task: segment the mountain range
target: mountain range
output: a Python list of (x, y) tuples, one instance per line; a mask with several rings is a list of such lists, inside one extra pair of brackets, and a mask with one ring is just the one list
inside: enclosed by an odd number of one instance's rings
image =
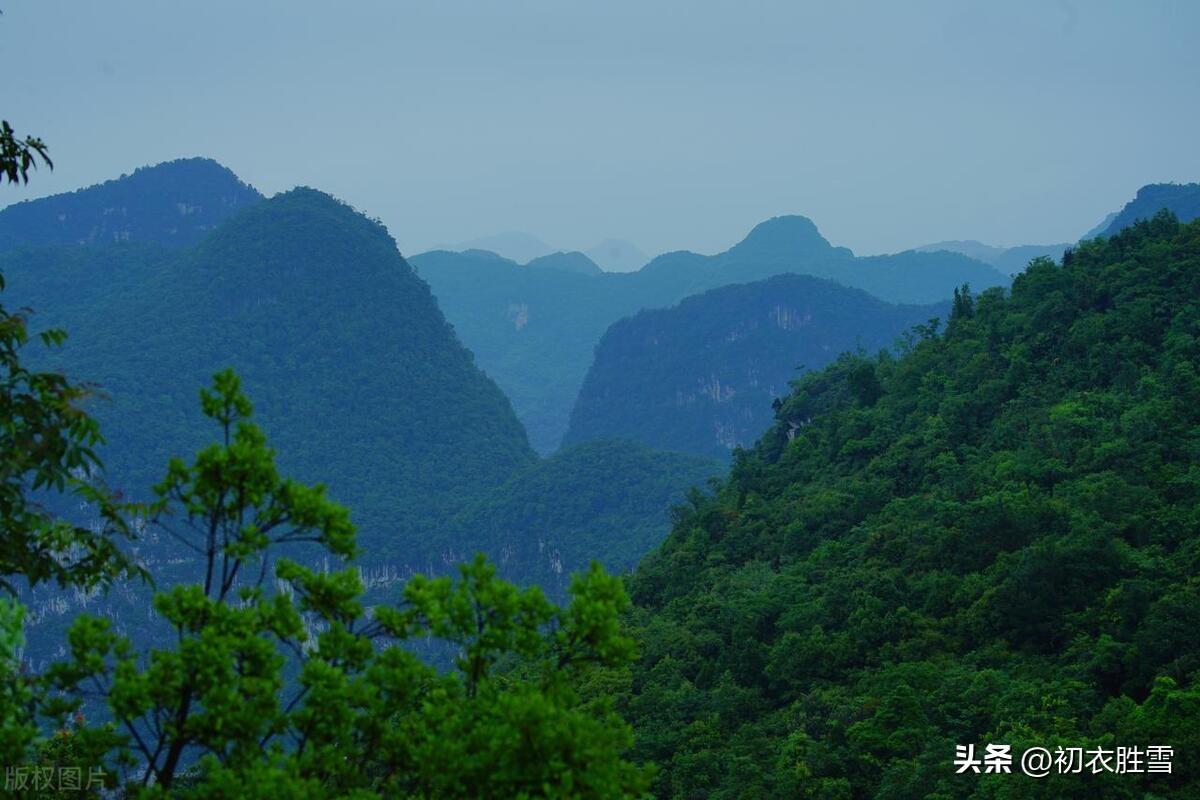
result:
[(790, 273), (814, 275), (857, 287), (894, 302), (931, 303), (946, 299), (963, 282), (982, 289), (1007, 284), (1007, 277), (989, 265), (955, 253), (906, 253), (857, 259), (847, 248), (833, 247), (807, 218), (781, 216), (758, 225), (740, 244), (712, 257), (684, 251), (661, 255), (636, 272), (624, 274), (568, 274), (563, 271), (533, 270), (479, 251), (433, 251), (412, 257), (411, 262), (429, 284), (459, 337), (475, 353), (479, 364), (508, 395), (536, 450), (545, 454), (556, 449), (568, 427), (571, 412), (596, 347), (608, 326), (640, 310), (665, 307), (708, 289)]
[[(550, 586), (594, 557), (625, 570), (666, 532), (668, 508), (689, 486), (721, 472), (721, 464), (687, 455), (655, 452), (631, 442), (607, 442), (540, 462), (504, 394), (480, 371), (442, 314), (428, 286), (402, 256), (385, 228), (330, 196), (304, 187), (264, 200), (255, 193), (200, 213), (213, 227), (192, 245), (181, 242), (179, 230), (146, 224), (177, 202), (199, 207), (242, 186), (229, 171), (208, 160), (190, 160), (137, 171), (137, 193), (118, 181), (0, 210), (0, 229), (30, 234), (0, 253), (6, 307), (32, 307), (34, 329), (61, 327), (70, 335), (65, 347), (37, 356), (37, 363), (98, 384), (104, 396), (91, 407), (108, 440), (100, 450), (110, 483), (131, 498), (146, 498), (171, 458), (194, 452), (210, 435), (198, 410), (197, 391), (227, 365), (236, 368), (286, 472), (301, 480), (325, 482), (334, 498), (353, 509), (366, 566), (399, 576), (412, 569), (438, 571), (481, 548), (502, 562), (505, 575)], [(82, 222), (88, 209), (102, 219), (114, 196), (126, 197), (127, 236), (81, 243), (69, 233), (48, 244), (44, 234), (68, 199)], [(529, 509), (513, 503), (547, 481), (561, 488), (538, 501), (545, 536), (553, 538), (557, 573), (543, 555), (520, 545)], [(526, 268), (482, 251), (478, 258), (543, 279), (578, 279), (591, 262), (581, 254), (552, 254)], [(197, 179), (191, 194), (182, 176)]]

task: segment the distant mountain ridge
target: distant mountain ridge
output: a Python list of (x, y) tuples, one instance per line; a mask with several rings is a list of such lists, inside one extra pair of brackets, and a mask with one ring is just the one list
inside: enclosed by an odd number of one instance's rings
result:
[(990, 245), (974, 240), (953, 240), (924, 245), (914, 248), (918, 252), (928, 252), (945, 251), (959, 253), (989, 264), (1007, 275), (1019, 273), (1035, 258), (1044, 256), (1056, 261), (1061, 259), (1063, 252), (1072, 245), (1065, 243), (1038, 245), (1019, 245), (1011, 247), (1001, 247)]
[(554, 269), (586, 275), (599, 275), (604, 272), (593, 260), (583, 253), (578, 251), (566, 252), (560, 251), (531, 260), (524, 266), (528, 268), (543, 269)]
[(613, 238), (608, 238), (589, 248), (582, 251), (605, 271), (612, 272), (629, 272), (638, 270), (648, 261), (648, 257), (635, 245), (627, 241)]
[(241, 209), (262, 201), (264, 196), (214, 160), (203, 158), (186, 158), (137, 169), (132, 174), (67, 193), (16, 203), (0, 210), (0, 251), (24, 245), (91, 244), (134, 241), (174, 245), (193, 245)]
[(573, 274), (559, 270), (531, 270), (488, 254), (438, 251), (416, 255), (410, 260), (430, 285), (442, 309), (464, 343), (474, 352), (481, 367), (507, 393), (535, 448), (544, 455), (558, 448), (597, 343), (611, 323), (641, 310), (667, 307), (689, 296), (722, 286), (751, 282), (787, 273), (814, 275), (858, 288), (893, 302), (928, 303), (949, 298), (955, 287), (967, 282), (977, 289), (1006, 285), (1008, 277), (991, 266), (959, 254), (910, 252), (859, 259), (848, 249), (831, 245), (808, 218), (787, 215), (762, 222), (730, 249), (712, 256), (683, 251), (662, 254), (634, 273)]
[(1186, 223), (1200, 217), (1200, 183), (1177, 184), (1173, 183), (1147, 184), (1138, 190), (1133, 200), (1129, 201), (1115, 216), (1101, 235), (1110, 237), (1140, 220), (1150, 220), (1159, 210), (1168, 209), (1182, 222)]
[[(1149, 220), (1160, 210), (1169, 209), (1182, 223), (1200, 217), (1200, 183), (1161, 183), (1145, 185), (1138, 189), (1134, 199), (1125, 204), (1120, 210), (1109, 213), (1100, 223), (1080, 237), (1081, 241), (1103, 236), (1110, 238), (1139, 220)], [(1000, 247), (986, 244), (976, 240), (950, 240), (920, 246), (914, 249), (919, 252), (945, 251), (959, 253), (992, 265), (1005, 274), (1015, 274), (1021, 271), (1035, 258), (1044, 256), (1056, 261), (1061, 260), (1064, 251), (1076, 244), (1070, 243)]]

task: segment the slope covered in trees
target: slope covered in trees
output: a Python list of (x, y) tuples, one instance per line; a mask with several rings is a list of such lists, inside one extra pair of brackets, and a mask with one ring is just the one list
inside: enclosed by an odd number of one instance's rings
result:
[(713, 459), (682, 453), (656, 451), (632, 441), (598, 440), (567, 448), (513, 476), (508, 482), (478, 497), (447, 523), (441, 536), (448, 550), (467, 560), (475, 550), (483, 550), (495, 561), (505, 577), (520, 583), (535, 583), (558, 595), (567, 588), (571, 574), (585, 569), (594, 558), (613, 571), (626, 572), (659, 543), (670, 528), (669, 509), (683, 501), (688, 488), (702, 486), (725, 471), (725, 465)]
[(588, 275), (568, 274), (560, 270), (532, 270), (478, 251), (459, 253), (436, 251), (412, 257), (412, 263), (430, 285), (440, 305), (464, 343), (476, 354), (480, 366), (506, 391), (538, 452), (553, 452), (567, 429), (570, 413), (598, 342), (611, 323), (642, 310), (669, 306), (690, 295), (718, 287), (790, 273), (814, 275), (861, 288), (891, 302), (926, 303), (947, 300), (957, 284), (968, 283), (979, 288), (1007, 284), (1007, 277), (988, 265), (955, 253), (907, 253), (856, 259), (848, 249), (832, 247), (804, 217), (779, 217), (760, 224), (741, 243), (713, 257), (684, 251), (661, 255), (635, 273)]
[(720, 288), (688, 298), (670, 309), (644, 311), (615, 323), (602, 337), (574, 408), (564, 443), (620, 436), (660, 448), (727, 459), (734, 447), (751, 445), (772, 422), (771, 401), (786, 393), (799, 368), (822, 368), (843, 352), (860, 348), (872, 352), (892, 345), (904, 330), (937, 316), (944, 317), (947, 306), (897, 306), (827, 280), (799, 275), (781, 275), (770, 279)]
[(471, 354), (458, 343), (427, 288), (399, 254), (385, 229), (325, 194), (299, 188), (247, 208), (193, 248), (170, 250), (154, 244), (23, 249), (0, 256), (0, 270), (9, 282), (8, 303), (38, 308), (37, 323), (65, 328), (71, 338), (49, 365), (99, 383), (111, 398), (93, 408), (110, 441), (101, 451), (111, 481), (138, 497), (150, 487), (167, 458), (195, 447), (201, 434), (191, 409), (196, 391), (219, 367), (234, 366), (257, 399), (262, 423), (285, 455), (284, 466), (303, 480), (327, 482), (332, 496), (352, 507), (365, 544), (376, 558), (431, 558), (418, 531), (432, 530), (468, 497), (503, 483), (535, 458), (505, 396), (474, 365)]
[(13, 204), (0, 211), (0, 251), (23, 245), (111, 243), (125, 241), (146, 241), (177, 245), (195, 244), (210, 231), (243, 208), (261, 201), (263, 196), (242, 181), (227, 168), (210, 159), (190, 158), (137, 169), (133, 174), (68, 193)]
[[(714, 497), (694, 497), (663, 546), (640, 565), (632, 585), (643, 653), (626, 706), (638, 732), (637, 755), (661, 765), (655, 792), (662, 797), (1112, 798), (1196, 796), (1200, 789), (1198, 708), (1200, 594), (1195, 581), (1200, 502), (1200, 222), (1182, 225), (1165, 213), (1065, 254), (1063, 264), (1036, 261), (1004, 291), (958, 298), (945, 334), (925, 336), (901, 357), (847, 357), (802, 379), (777, 411), (777, 422), (753, 449), (740, 455)], [(955, 746), (994, 742), (1026, 747), (1108, 749), (1160, 745), (1175, 748), (1172, 773), (1082, 775), (955, 774)]]

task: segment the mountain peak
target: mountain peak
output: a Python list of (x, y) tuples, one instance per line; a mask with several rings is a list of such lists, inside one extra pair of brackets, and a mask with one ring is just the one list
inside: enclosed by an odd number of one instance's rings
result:
[(845, 248), (834, 248), (819, 232), (815, 224), (807, 217), (796, 215), (786, 215), (771, 218), (755, 226), (743, 240), (728, 251), (730, 255), (749, 256), (761, 259), (788, 259), (800, 256), (826, 254)]
[(360, 262), (374, 264), (398, 263), (407, 269), (394, 240), (380, 220), (369, 218), (349, 204), (322, 191), (303, 186), (279, 193), (236, 214), (198, 245), (197, 252), (206, 255), (208, 263), (247, 263), (252, 261), (283, 266), (290, 262), (318, 263), (341, 270), (353, 268)]
[(599, 275), (604, 271), (590, 258), (582, 252), (576, 251), (564, 252), (560, 251), (528, 261), (527, 267), (536, 268), (553, 269), (587, 275)]
[(23, 245), (76, 244), (95, 244), (120, 241), (150, 241), (171, 245), (191, 245), (240, 209), (263, 200), (259, 192), (239, 179), (230, 169), (211, 159), (195, 156), (138, 168), (131, 174), (66, 193), (17, 203), (0, 210), (0, 251)]

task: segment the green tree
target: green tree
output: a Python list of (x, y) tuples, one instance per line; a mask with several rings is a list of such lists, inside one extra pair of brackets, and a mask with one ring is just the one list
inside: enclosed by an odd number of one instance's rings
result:
[[(78, 710), (83, 691), (95, 690), (106, 698), (114, 723), (76, 732), (76, 751), (106, 761), (115, 773), (122, 765), (137, 764), (129, 792), (135, 796), (241, 797), (625, 797), (643, 794), (649, 774), (622, 758), (633, 736), (605, 698), (586, 689), (633, 657), (633, 644), (617, 623), (629, 604), (621, 582), (595, 566), (572, 582), (570, 603), (555, 609), (537, 588), (521, 590), (499, 579), (482, 556), (461, 567), (459, 579), (414, 577), (406, 585), (401, 606), (365, 608), (358, 570), (318, 571), (275, 554), (303, 541), (338, 559), (354, 555), (354, 530), (346, 510), (326, 497), (324, 488), (281, 478), (262, 431), (248, 419), (252, 409), (233, 372), (225, 371), (202, 394), (202, 411), (220, 427), (220, 441), (203, 449), (190, 465), (174, 459), (159, 487), (155, 521), (194, 556), (202, 581), (157, 592), (153, 606), (173, 631), (170, 644), (142, 654), (104, 618), (80, 616), (70, 632), (70, 659), (52, 668), (51, 681), (63, 694), (47, 709), (63, 718)], [(456, 650), (455, 669), (440, 674), (400, 644), (418, 637), (442, 638)]]
[(0, 174), (11, 183), (28, 183), (28, 172), (30, 168), (36, 168), (38, 158), (48, 167), (53, 169), (53, 164), (48, 156), (46, 144), (38, 137), (29, 137), (19, 138), (7, 120), (0, 120)]

